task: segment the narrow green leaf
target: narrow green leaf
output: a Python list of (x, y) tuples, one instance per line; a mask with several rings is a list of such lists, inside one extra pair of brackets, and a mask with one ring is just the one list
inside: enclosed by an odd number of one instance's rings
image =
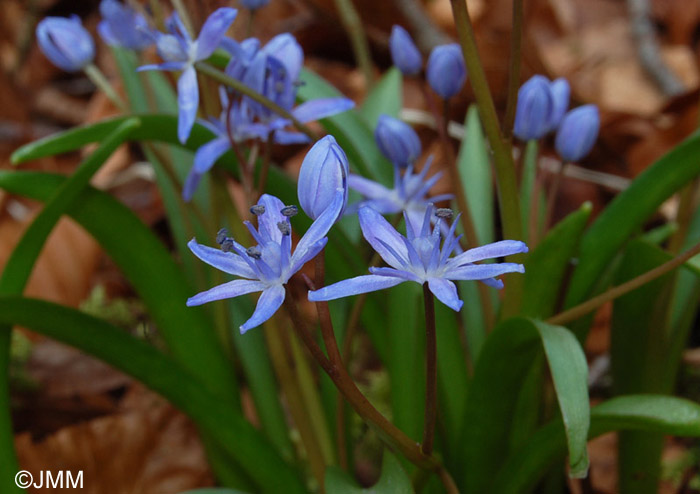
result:
[(615, 255), (632, 234), (639, 230), (643, 224), (660, 205), (683, 186), (700, 173), (700, 135), (695, 134), (665, 155), (639, 175), (625, 191), (618, 195), (597, 219), (585, 235), (582, 241), (579, 262), (573, 275), (566, 301), (566, 307), (570, 307), (583, 301), (590, 295), (595, 283), (612, 260)]
[(373, 487), (365, 489), (358, 487), (353, 479), (346, 473), (337, 467), (332, 466), (327, 469), (325, 479), (325, 488), (328, 493), (339, 494), (413, 494), (414, 490), (410, 479), (395, 456), (385, 449), (381, 477)]
[(482, 129), (476, 105), (472, 105), (467, 112), (464, 125), (465, 133), (459, 152), (457, 164), (465, 194), (473, 219), (475, 229), (480, 244), (490, 243), (494, 241), (494, 203), (490, 156)]
[(371, 91), (367, 96), (360, 109), (360, 113), (371, 130), (376, 127), (379, 116), (383, 114), (398, 118), (401, 109), (403, 104), (403, 77), (400, 71), (395, 67), (391, 67), (373, 87)]
[[(351, 166), (357, 172), (365, 177), (380, 181), (386, 185), (391, 184), (393, 179), (393, 168), (383, 156), (375, 143), (372, 131), (358, 112), (351, 110), (322, 120), (321, 122), (324, 126), (337, 140), (348, 156)], [(342, 96), (334, 87), (317, 75), (307, 70), (303, 70), (300, 78), (304, 84), (299, 88), (298, 97), (302, 102), (313, 99)]]
[(534, 250), (530, 252), (525, 262), (525, 268), (523, 298), (521, 311), (522, 315), (544, 319), (552, 315), (555, 311), (558, 297), (562, 294), (564, 278), (568, 268), (576, 256), (582, 234), (592, 211), (592, 205), (586, 201), (577, 211), (572, 213), (554, 227)]
[(514, 318), (501, 323), (489, 336), (481, 352), (469, 389), (460, 440), (462, 447), (458, 465), (453, 466), (453, 470), (462, 472), (461, 487), (466, 492), (490, 492), (509, 446), (509, 433), (523, 377), (543, 347), (556, 390), (570, 454), (570, 462), (574, 474), (581, 474), (587, 466), (585, 442), (589, 424), (587, 384), (587, 365), (582, 349), (573, 335), (567, 329), (528, 319)]
[(229, 403), (207, 390), (201, 381), (174, 361), (151, 346), (102, 320), (57, 304), (14, 296), (0, 297), (0, 323), (8, 325), (21, 325), (84, 351), (131, 375), (165, 397), (194, 420), (199, 426), (213, 437), (217, 437), (226, 450), (249, 474), (262, 491), (269, 493), (291, 492), (302, 493), (306, 492), (302, 482), (292, 467), (283, 461), (273, 446), (237, 411)]
[[(591, 409), (591, 426), (588, 437), (591, 439), (611, 431), (622, 430), (635, 430), (659, 433), (669, 435), (700, 437), (700, 405), (681, 398), (653, 395), (629, 395), (611, 399)], [(496, 494), (520, 494), (531, 491), (546, 472), (566, 454), (566, 441), (560, 421), (554, 422), (540, 429), (523, 448), (510, 454), (497, 476), (497, 481), (492, 492)]]

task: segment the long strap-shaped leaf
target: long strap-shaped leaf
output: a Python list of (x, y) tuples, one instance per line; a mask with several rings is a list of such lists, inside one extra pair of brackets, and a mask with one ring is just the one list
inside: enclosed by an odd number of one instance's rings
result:
[[(591, 409), (591, 426), (588, 437), (591, 439), (611, 431), (630, 430), (657, 432), (668, 435), (700, 437), (700, 405), (681, 398), (655, 395), (629, 395), (611, 399)], [(520, 494), (530, 492), (552, 465), (566, 454), (566, 440), (562, 431), (561, 422), (549, 424), (538, 431), (523, 448), (510, 455), (498, 475), (495, 487), (491, 492), (495, 494)]]
[(570, 307), (583, 301), (590, 293), (599, 277), (622, 246), (643, 224), (663, 202), (700, 173), (700, 134), (696, 134), (658, 160), (633, 181), (629, 188), (615, 198), (598, 218), (585, 235), (582, 241), (578, 266), (574, 273), (566, 299), (566, 306)]
[[(0, 294), (18, 294), (22, 293), (46, 239), (66, 209), (73, 204), (83, 188), (88, 184), (91, 177), (114, 151), (140, 123), (138, 119), (132, 118), (124, 120), (107, 135), (98, 149), (79, 166), (72, 178), (47, 196), (47, 206), (36, 218), (25, 233), (9, 258), (0, 277)], [(0, 326), (0, 436), (3, 444), (0, 444), (0, 482), (9, 489), (13, 489), (17, 463), (14, 450), (9, 401), (9, 377), (8, 373), (10, 348), (11, 326)]]
[(161, 394), (193, 419), (210, 436), (219, 438), (219, 442), (231, 456), (249, 473), (262, 492), (273, 494), (283, 493), (305, 493), (305, 488), (294, 470), (282, 460), (276, 450), (238, 411), (201, 385), (199, 380), (171, 358), (144, 342), (102, 320), (73, 309), (43, 301), (14, 296), (0, 298), (0, 324), (21, 325), (84, 351), (131, 375), (155, 391)]
[(519, 390), (527, 371), (542, 348), (548, 362), (564, 423), (573, 476), (586, 473), (588, 463), (586, 440), (589, 424), (589, 407), (587, 387), (587, 365), (585, 356), (574, 335), (565, 328), (523, 318), (514, 318), (501, 323), (490, 335), (481, 352), (467, 396), (467, 402), (460, 439), (462, 446), (459, 463), (453, 465), (453, 470), (463, 472), (461, 486), (465, 494), (490, 492), (509, 446), (509, 434)]

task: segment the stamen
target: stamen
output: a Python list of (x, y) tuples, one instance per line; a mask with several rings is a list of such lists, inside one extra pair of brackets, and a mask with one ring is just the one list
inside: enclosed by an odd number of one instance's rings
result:
[(284, 207), (280, 210), (281, 214), (286, 217), (292, 217), (298, 214), (298, 207), (295, 205), (290, 205)]
[(225, 238), (220, 244), (221, 250), (225, 252), (229, 252), (233, 250), (233, 240), (230, 238)]
[(218, 245), (222, 245), (227, 238), (228, 234), (228, 230), (225, 228), (221, 228), (217, 233), (216, 238), (216, 242)]
[(454, 216), (454, 212), (450, 209), (448, 208), (438, 208), (435, 213), (436, 217), (443, 219), (450, 219)]
[(290, 225), (288, 221), (282, 221), (277, 223), (277, 226), (280, 231), (283, 235), (290, 235), (291, 233), (291, 229)]
[(261, 251), (256, 247), (248, 247), (250, 248), (246, 249), (246, 254), (250, 257), (256, 259), (261, 259)]
[(255, 205), (250, 207), (250, 213), (256, 216), (260, 216), (265, 213), (265, 206), (263, 205)]

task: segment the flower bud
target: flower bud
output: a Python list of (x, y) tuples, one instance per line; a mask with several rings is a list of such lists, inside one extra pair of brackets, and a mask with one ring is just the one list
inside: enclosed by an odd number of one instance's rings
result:
[(262, 51), (266, 54), (278, 60), (284, 67), (287, 71), (290, 80), (294, 82), (298, 80), (304, 61), (304, 55), (303, 50), (294, 36), (288, 33), (283, 33), (274, 37), (263, 47)]
[(389, 40), (389, 45), (393, 63), (403, 74), (409, 76), (417, 74), (421, 70), (422, 64), (422, 56), (410, 35), (404, 28), (398, 25), (394, 25)]
[(298, 182), (298, 194), (300, 206), (309, 217), (315, 220), (330, 206), (339, 188), (344, 190), (344, 209), (347, 202), (347, 179), (349, 172), (348, 160), (345, 153), (332, 136), (328, 135), (314, 144), (302, 162)]
[(66, 71), (73, 72), (82, 69), (94, 60), (95, 48), (93, 40), (89, 32), (85, 29), (77, 15), (70, 18), (56, 17), (46, 17), (37, 25), (36, 34), (41, 51), (53, 64)]
[(598, 108), (594, 105), (584, 105), (568, 112), (561, 121), (555, 140), (555, 147), (561, 158), (565, 161), (575, 162), (580, 160), (588, 154), (592, 148), (597, 138), (600, 126), (600, 120)]
[(416, 133), (411, 126), (398, 119), (383, 114), (379, 117), (377, 126), (375, 130), (375, 139), (380, 150), (394, 165), (400, 168), (405, 168), (414, 162), (419, 156), (421, 152), (421, 143)]
[(462, 54), (460, 46), (455, 43), (435, 47), (431, 53), (427, 63), (427, 80), (434, 91), (444, 99), (448, 99), (457, 94), (462, 88), (466, 80), (467, 74), (465, 63)]
[(98, 31), (103, 40), (108, 44), (134, 50), (141, 50), (153, 44), (153, 37), (149, 32), (149, 28), (148, 23), (145, 18), (128, 5), (125, 5), (116, 0), (102, 0), (99, 7), (102, 19), (98, 26)]
[(570, 94), (570, 87), (568, 81), (564, 78), (559, 78), (551, 82), (550, 87), (553, 103), (553, 107), (550, 119), (549, 132), (554, 131), (559, 125), (569, 106)]
[(554, 105), (550, 83), (546, 77), (539, 75), (535, 75), (522, 85), (519, 89), (513, 134), (523, 141), (540, 139), (549, 132)]

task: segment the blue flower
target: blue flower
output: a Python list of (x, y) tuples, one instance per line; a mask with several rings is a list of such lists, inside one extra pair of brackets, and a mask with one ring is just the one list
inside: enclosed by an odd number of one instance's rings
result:
[(270, 0), (241, 0), (241, 4), (246, 8), (253, 10), (260, 8), (268, 4)]
[[(307, 135), (294, 131), (284, 129), (292, 124), (289, 120), (279, 117), (263, 122), (256, 121), (253, 111), (250, 107), (246, 98), (230, 103), (229, 95), (225, 89), (220, 88), (220, 95), (222, 111), (218, 119), (199, 120), (199, 124), (205, 125), (216, 137), (199, 148), (195, 154), (193, 164), (183, 187), (183, 200), (190, 201), (202, 177), (224, 153), (231, 149), (231, 139), (237, 142), (253, 139), (269, 140), (271, 135), (275, 143), (285, 145), (306, 143), (310, 140)], [(354, 106), (354, 102), (346, 98), (328, 98), (324, 99), (312, 100), (295, 107), (291, 112), (300, 122), (305, 123), (346, 111)]]
[(480, 280), (493, 287), (502, 288), (503, 282), (494, 278), (506, 273), (525, 271), (523, 265), (514, 263), (486, 264), (474, 264), (479, 261), (527, 252), (527, 247), (523, 242), (506, 240), (468, 250), (450, 258), (460, 238), (453, 236), (457, 221), (453, 223), (441, 247), (440, 217), (431, 232), (431, 219), (434, 211), (431, 205), (426, 211), (422, 226), (417, 232), (407, 220), (407, 236), (400, 235), (376, 210), (366, 207), (359, 211), (360, 224), (364, 237), (389, 266), (369, 268), (372, 274), (345, 280), (308, 293), (309, 301), (326, 301), (387, 288), (409, 281), (421, 284), (427, 283), (430, 290), (441, 302), (456, 311), (460, 310), (463, 304), (459, 298), (453, 280)]
[(40, 49), (53, 64), (66, 71), (73, 72), (81, 70), (93, 61), (95, 54), (95, 45), (90, 33), (83, 27), (79, 18), (74, 15), (69, 18), (57, 17), (47, 17), (38, 23), (36, 33)]
[(554, 102), (550, 82), (545, 76), (535, 75), (522, 85), (519, 90), (513, 134), (523, 141), (536, 140), (545, 136), (550, 130), (553, 119)]
[(237, 10), (230, 8), (219, 8), (208, 17), (203, 26), (197, 39), (192, 40), (177, 14), (173, 14), (166, 22), (169, 34), (165, 34), (158, 32), (154, 34), (159, 54), (166, 62), (159, 64), (142, 66), (138, 70), (175, 70), (182, 71), (178, 81), (178, 138), (182, 143), (186, 142), (196, 118), (199, 102), (199, 94), (194, 64), (198, 61), (207, 59), (216, 49), (220, 44), (226, 32), (237, 15)]
[(340, 188), (345, 191), (343, 203), (343, 210), (347, 202), (347, 181), (349, 173), (349, 166), (346, 154), (333, 137), (328, 135), (318, 141), (307, 154), (302, 163), (298, 180), (298, 195), (301, 207), (307, 215), (313, 219), (317, 219), (329, 206), (333, 202), (336, 190)]
[(455, 43), (453, 44), (441, 45), (434, 48), (429, 57), (426, 70), (427, 74), (427, 80), (434, 91), (444, 99), (448, 99), (456, 95), (462, 89), (467, 77), (467, 73), (465, 64), (460, 46)]
[(553, 103), (553, 108), (551, 114), (549, 125), (549, 132), (556, 130), (569, 107), (570, 93), (570, 86), (568, 82), (565, 78), (558, 78), (550, 83), (550, 87)]
[(404, 28), (398, 25), (394, 25), (389, 40), (389, 46), (393, 63), (403, 74), (409, 76), (418, 74), (422, 67), (422, 56), (410, 35)]
[(253, 315), (240, 328), (241, 334), (264, 323), (278, 310), (285, 298), (285, 285), (293, 275), (320, 252), (327, 242), (326, 235), (340, 213), (343, 203), (344, 191), (338, 188), (332, 203), (313, 223), (292, 253), (290, 216), (297, 208), (287, 207), (276, 197), (265, 194), (251, 210), (258, 218), (258, 229), (249, 222), (245, 222), (257, 244), (247, 249), (221, 231), (217, 237), (221, 250), (199, 244), (193, 239), (187, 244), (191, 251), (201, 260), (218, 269), (244, 279), (236, 279), (195, 295), (187, 300), (188, 307), (256, 292), (262, 292)]
[(108, 44), (122, 47), (134, 50), (141, 50), (149, 46), (153, 43), (153, 36), (150, 32), (149, 24), (144, 17), (129, 6), (123, 4), (116, 0), (102, 0), (99, 7), (100, 12), (103, 19), (98, 26), (98, 31), (103, 40)]
[[(348, 213), (352, 213), (366, 206), (371, 208), (384, 215), (404, 212), (413, 227), (419, 229), (429, 204), (452, 199), (452, 194), (445, 194), (434, 196), (429, 199), (425, 197), (431, 188), (435, 185), (442, 175), (442, 172), (436, 173), (426, 180), (427, 175), (432, 164), (432, 156), (427, 161), (420, 173), (414, 173), (413, 166), (409, 166), (403, 173), (395, 166), (394, 181), (394, 187), (390, 189), (381, 184), (360, 176), (351, 174), (348, 179), (348, 186), (364, 196), (365, 200), (348, 208)], [(447, 226), (443, 222), (443, 228)]]
[(568, 112), (561, 121), (555, 140), (555, 147), (561, 158), (565, 161), (575, 162), (580, 160), (588, 154), (592, 148), (597, 138), (600, 126), (600, 119), (598, 108), (594, 105), (584, 105)]
[(414, 163), (421, 153), (421, 143), (419, 137), (411, 126), (402, 121), (387, 115), (383, 114), (379, 117), (375, 133), (375, 139), (380, 150), (394, 165), (400, 168), (405, 168)]

